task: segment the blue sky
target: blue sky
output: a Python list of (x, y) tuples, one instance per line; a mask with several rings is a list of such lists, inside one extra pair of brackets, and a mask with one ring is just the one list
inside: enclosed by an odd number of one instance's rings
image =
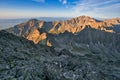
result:
[(0, 16), (1, 20), (3, 17), (4, 19), (11, 18), (20, 18), (37, 17), (75, 17), (83, 15), (91, 16), (92, 17), (103, 18), (107, 18), (120, 17), (120, 0), (0, 0)]

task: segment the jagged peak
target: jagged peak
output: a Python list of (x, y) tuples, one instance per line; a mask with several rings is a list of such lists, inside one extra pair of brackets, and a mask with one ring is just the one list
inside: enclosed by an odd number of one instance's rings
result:
[(83, 15), (81, 15), (83, 16), (78, 16), (78, 18), (87, 18), (85, 17), (90, 18), (92, 17)]
[(76, 18), (81, 19), (95, 19), (89, 16), (79, 16)]
[(98, 20), (89, 16), (80, 16), (76, 18), (75, 19), (79, 20), (90, 21), (98, 22)]

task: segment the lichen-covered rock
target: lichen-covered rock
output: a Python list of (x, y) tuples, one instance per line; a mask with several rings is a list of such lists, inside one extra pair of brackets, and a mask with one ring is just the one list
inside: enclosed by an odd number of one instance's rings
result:
[[(32, 42), (25, 39), (21, 37), (18, 37), (12, 34), (8, 33), (4, 31), (0, 31), (0, 80), (120, 80), (120, 59), (117, 57), (120, 57), (119, 52), (118, 50), (114, 48), (116, 52), (112, 53), (114, 52), (108, 53), (110, 52), (108, 48), (106, 48), (106, 46), (99, 43), (97, 44), (90, 43), (89, 45), (85, 46), (87, 43), (82, 44), (78, 43), (80, 45), (73, 44), (71, 41), (71, 44), (73, 47), (69, 49), (66, 47), (65, 49), (57, 50), (56, 52), (55, 47), (55, 46), (48, 47), (44, 45), (39, 44), (35, 44)], [(76, 52), (69, 50), (73, 48), (79, 48), (74, 50), (78, 50), (78, 53), (76, 53)], [(114, 50), (111, 49), (111, 51), (115, 51)], [(68, 44), (67, 42), (67, 46), (69, 46)], [(62, 42), (62, 40), (59, 41)], [(85, 55), (80, 55), (83, 54)], [(80, 51), (79, 49), (80, 47)]]

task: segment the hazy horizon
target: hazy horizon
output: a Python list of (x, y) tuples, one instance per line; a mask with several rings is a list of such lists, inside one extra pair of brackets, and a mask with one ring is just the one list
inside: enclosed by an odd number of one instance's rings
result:
[(23, 18), (9, 19), (0, 19), (0, 30), (12, 27), (14, 27), (14, 26), (23, 22), (25, 22), (31, 19), (36, 19), (48, 22), (50, 21), (54, 21), (67, 20), (71, 18), (67, 17), (66, 18), (64, 17), (37, 17), (39, 18), (35, 17), (37, 18)]

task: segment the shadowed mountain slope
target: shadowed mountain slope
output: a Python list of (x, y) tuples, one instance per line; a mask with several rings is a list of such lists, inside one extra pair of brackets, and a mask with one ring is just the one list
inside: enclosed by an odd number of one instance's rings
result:
[[(70, 43), (69, 41), (73, 39), (69, 36), (75, 35), (66, 31), (64, 34), (60, 34), (55, 37), (52, 37), (52, 40), (55, 40), (56, 44), (58, 39), (60, 39), (59, 42), (64, 45), (57, 44), (64, 49), (58, 50), (55, 48), (59, 46), (50, 47), (44, 46), (46, 45), (41, 45), (41, 43), (36, 44), (36, 45), (32, 42), (21, 37), (18, 37), (5, 31), (0, 31), (0, 79), (3, 80), (51, 80), (88, 80), (86, 79), (93, 80), (119, 80), (120, 78), (120, 60), (119, 58), (120, 56), (117, 50), (113, 46), (113, 51), (117, 51), (115, 52), (108, 53), (110, 52), (106, 42), (102, 44), (101, 43), (103, 42), (92, 42), (95, 41), (90, 39), (90, 42), (86, 42), (84, 39), (79, 42), (76, 40), (80, 40), (82, 36), (80, 34), (85, 35), (84, 31), (81, 32), (76, 35), (77, 38), (73, 38), (74, 42), (73, 41)], [(88, 29), (89, 30), (87, 27), (85, 30), (85, 33)], [(91, 30), (91, 34), (94, 29), (89, 29)], [(66, 44), (66, 48), (62, 47)], [(64, 41), (61, 39), (65, 38)], [(104, 33), (105, 35), (109, 33)], [(71, 48), (69, 50), (69, 47), (73, 47)], [(51, 34), (48, 36), (52, 36)], [(70, 50), (74, 48), (74, 50)], [(114, 36), (114, 35), (115, 34), (111, 35)], [(69, 39), (66, 38), (70, 37), (69, 38)], [(70, 44), (67, 43), (69, 42)]]

